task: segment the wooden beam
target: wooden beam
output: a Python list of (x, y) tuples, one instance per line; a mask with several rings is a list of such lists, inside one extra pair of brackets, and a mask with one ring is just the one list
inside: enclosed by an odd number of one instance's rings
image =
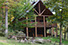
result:
[(35, 35), (37, 38), (37, 27), (36, 20), (36, 16), (35, 18)]
[(57, 23), (56, 25), (56, 38), (58, 34), (57, 27)]
[(54, 27), (52, 27), (52, 37), (54, 34)]
[(53, 16), (51, 15), (40, 15), (43, 16)]
[(36, 9), (33, 8), (35, 12), (39, 15), (39, 14)]
[(45, 20), (45, 16), (43, 16), (44, 26), (44, 37), (46, 37), (46, 25)]
[(41, 12), (41, 16), (43, 14), (46, 9), (45, 9)]
[[(51, 15), (40, 15), (43, 16), (53, 16)], [(39, 16), (39, 15), (38, 14), (38, 16)]]
[[(27, 38), (29, 36), (28, 33), (28, 27), (26, 27), (26, 32)], [(27, 19), (26, 23), (28, 26), (28, 17), (26, 17), (26, 21)]]
[(41, 12), (40, 7), (40, 3), (38, 4), (39, 10), (39, 15)]

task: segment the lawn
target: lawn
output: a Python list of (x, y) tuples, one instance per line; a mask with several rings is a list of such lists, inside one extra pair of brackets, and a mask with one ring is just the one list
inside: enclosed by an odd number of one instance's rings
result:
[[(52, 38), (48, 37), (43, 37), (43, 39), (49, 39), (54, 42), (58, 42), (59, 44), (59, 38), (51, 37)], [(68, 45), (68, 40), (63, 40), (62, 38), (62, 42), (64, 45)]]
[[(19, 43), (19, 42), (12, 39), (8, 39), (4, 37), (0, 37), (0, 45), (54, 45), (56, 39), (57, 42), (59, 40), (55, 38), (43, 37), (43, 39), (51, 39), (53, 41), (50, 43), (41, 44), (33, 43)], [(62, 42), (66, 45), (68, 45), (68, 41), (64, 41)], [(59, 43), (56, 43), (56, 45), (59, 45)]]

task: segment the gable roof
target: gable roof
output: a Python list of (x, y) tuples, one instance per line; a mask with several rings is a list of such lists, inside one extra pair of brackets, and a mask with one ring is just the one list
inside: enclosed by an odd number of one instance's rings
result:
[(24, 16), (28, 13), (37, 5), (39, 1), (42, 1), (40, 0), (39, 0), (36, 2), (32, 5), (31, 4), (31, 8), (26, 11), (26, 13), (24, 13), (24, 15), (21, 14), (21, 18), (20, 16), (21, 19), (22, 17), (23, 16)]
[[(34, 8), (36, 9), (39, 14), (39, 9), (38, 11), (39, 6), (38, 6), (40, 2), (40, 13), (42, 13), (42, 15), (53, 15), (53, 13), (47, 8), (46, 7), (41, 0), (36, 1), (38, 2), (33, 2), (30, 9), (27, 10), (25, 14), (21, 16), (22, 19), (22, 16), (26, 15), (28, 13)], [(44, 13), (41, 12), (45, 9)], [(36, 12), (34, 13), (38, 15)]]
[[(41, 15), (53, 15), (52, 12), (47, 8), (46, 7), (41, 0), (36, 3), (36, 5), (34, 7), (39, 14), (39, 9), (40, 9), (40, 13), (42, 13)], [(35, 13), (38, 15), (36, 12)], [(35, 4), (35, 3), (34, 3)], [(39, 6), (40, 5), (40, 6)], [(42, 12), (43, 12), (43, 13)]]
[[(29, 13), (34, 7), (36, 9), (39, 14), (39, 8), (38, 10), (39, 6), (38, 6), (40, 2), (40, 14), (41, 12), (43, 16), (44, 15), (53, 15), (51, 11), (47, 8), (46, 7), (41, 0), (37, 0), (39, 1), (32, 3), (31, 8), (26, 11), (27, 12), (22, 15), (22, 12), (19, 19), (26, 15), (28, 14), (26, 13)], [(45, 8), (45, 11), (42, 13), (42, 12)], [(15, 17), (13, 20), (15, 20), (17, 18)], [(35, 12), (34, 10), (35, 14), (39, 15)]]

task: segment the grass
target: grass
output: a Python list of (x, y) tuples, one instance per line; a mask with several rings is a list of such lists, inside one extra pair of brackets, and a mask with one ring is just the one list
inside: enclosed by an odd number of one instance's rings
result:
[[(0, 45), (54, 45), (55, 41), (57, 41), (56, 45), (59, 45), (58, 41), (59, 43), (59, 39), (57, 38), (56, 38), (50, 37), (52, 38), (48, 37), (43, 37), (43, 39), (49, 39), (53, 42), (51, 43), (39, 44), (27, 43), (20, 43), (12, 39), (8, 39), (4, 37), (0, 37)], [(63, 39), (63, 44), (66, 45), (68, 45), (68, 41), (64, 40)]]
[(8, 39), (4, 37), (0, 37), (0, 45), (53, 45), (53, 43), (51, 43), (39, 44), (27, 43), (20, 43), (12, 39)]
[[(48, 37), (43, 37), (43, 39), (49, 39), (54, 42), (58, 42), (58, 44), (60, 40), (58, 39), (60, 38), (50, 37), (52, 38)], [(64, 45), (68, 45), (68, 40), (63, 40), (62, 38), (62, 42)]]

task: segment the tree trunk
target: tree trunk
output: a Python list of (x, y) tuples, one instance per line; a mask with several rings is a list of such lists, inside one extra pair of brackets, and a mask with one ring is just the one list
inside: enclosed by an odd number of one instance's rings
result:
[[(5, 33), (5, 37), (8, 37), (8, 6), (6, 4), (5, 11), (6, 15), (5, 16), (5, 29), (6, 27)], [(7, 1), (6, 2), (7, 4)]]
[[(61, 18), (60, 25), (60, 40), (59, 45), (62, 45), (62, 27), (63, 23), (62, 18), (63, 8), (62, 9), (61, 14), (60, 18), (61, 16), (60, 20)], [(63, 0), (62, 0), (62, 4), (63, 4)], [(61, 6), (63, 7), (63, 5)]]
[(64, 34), (64, 41), (66, 38), (66, 31)]
[(64, 38), (65, 41), (66, 39), (66, 35), (67, 27), (65, 27)]
[(67, 33), (67, 40), (68, 38), (68, 31)]
[(60, 40), (59, 45), (62, 45), (62, 22), (60, 25)]
[(29, 35), (28, 28), (28, 17), (26, 17), (26, 21), (27, 19), (26, 24), (27, 24), (26, 31), (27, 39)]
[(2, 26), (4, 22), (3, 21), (3, 16), (4, 18), (3, 14), (4, 16), (3, 9), (2, 7)]

